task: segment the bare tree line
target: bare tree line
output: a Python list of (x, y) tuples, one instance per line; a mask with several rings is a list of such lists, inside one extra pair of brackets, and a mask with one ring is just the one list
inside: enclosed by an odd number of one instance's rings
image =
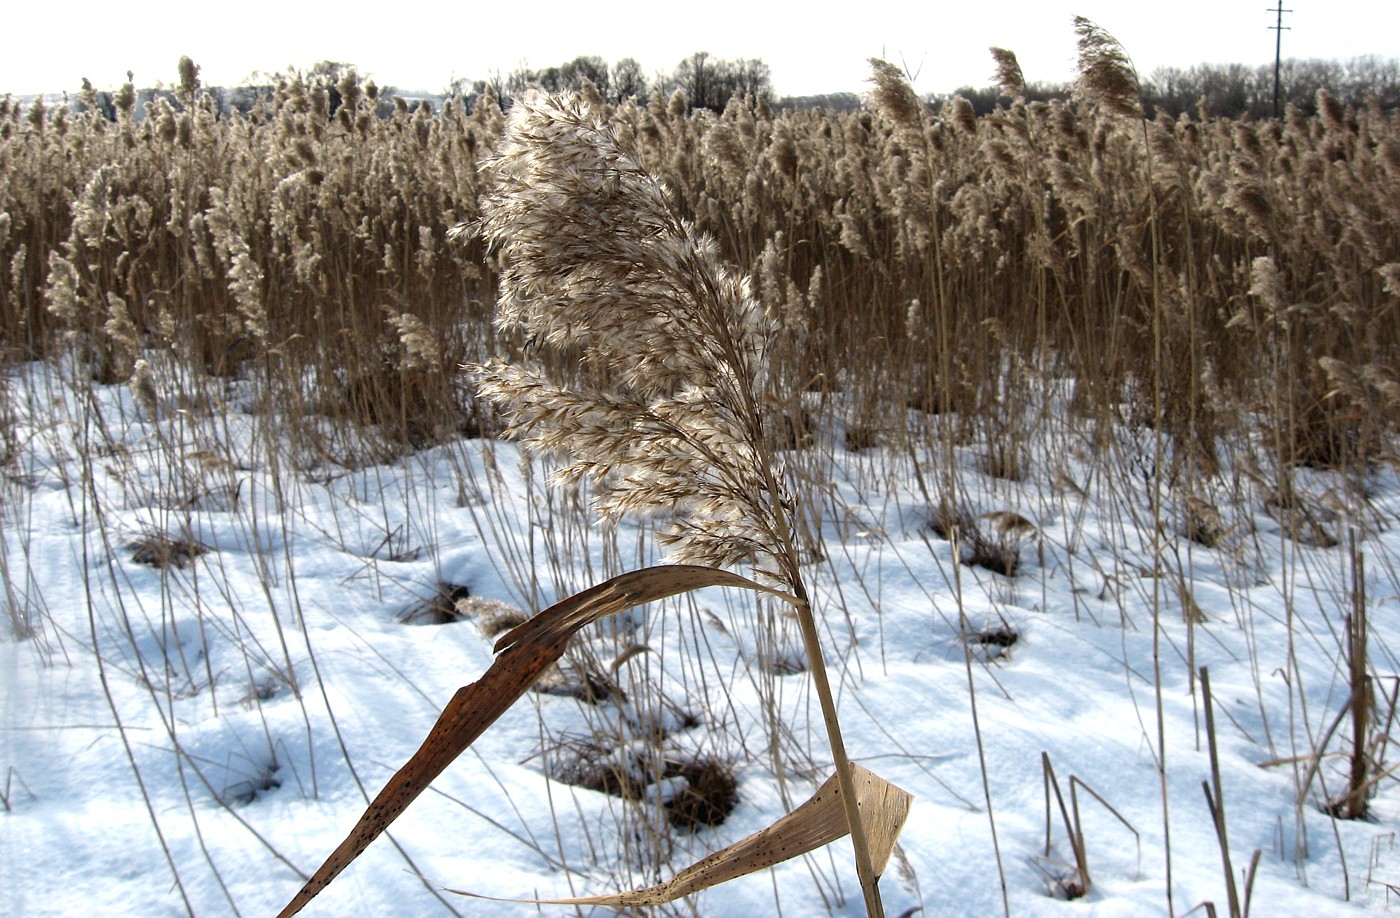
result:
[[(679, 92), (687, 109), (722, 111), (732, 97), (746, 95), (781, 108), (829, 108), (846, 111), (858, 109), (862, 101), (856, 92), (776, 99), (770, 67), (760, 59), (722, 59), (700, 50), (681, 61), (673, 71), (647, 75), (636, 58), (624, 57), (612, 63), (597, 55), (580, 56), (561, 64), (535, 68), (523, 64), (509, 73), (476, 80), (454, 79), (439, 93), (426, 94), (435, 101), (458, 95), (469, 110), (488, 92), (505, 105), (534, 85), (553, 92), (583, 89), (588, 83), (609, 103), (646, 98), (656, 90), (669, 97)], [(1201, 63), (1187, 67), (1158, 67), (1142, 83), (1142, 101), (1148, 111), (1161, 110), (1174, 117), (1186, 112), (1206, 116), (1268, 118), (1274, 113), (1274, 65)], [(1324, 89), (1345, 105), (1360, 107), (1373, 100), (1383, 111), (1400, 108), (1400, 59), (1365, 54), (1344, 61), (1323, 59), (1286, 59), (1280, 66), (1279, 107), (1292, 106), (1305, 116), (1317, 115), (1317, 91)], [(252, 84), (235, 87), (204, 87), (219, 111), (250, 112), (258, 98), (271, 95), (285, 75), (274, 74)], [(331, 115), (339, 104), (338, 84), (357, 69), (349, 63), (322, 61), (302, 75), (307, 81), (328, 87)], [(971, 103), (976, 114), (988, 114), (1006, 100), (998, 87), (965, 86), (952, 93), (931, 95), (935, 103), (959, 96)], [(1028, 102), (1070, 98), (1072, 87), (1070, 83), (1028, 82), (1023, 91)], [(116, 106), (112, 92), (95, 92), (85, 79), (76, 107), (80, 111), (91, 105), (115, 121)], [(379, 115), (392, 116), (395, 87), (379, 87)], [(138, 103), (173, 94), (167, 89), (136, 90)]]
[[(1274, 68), (1272, 63), (1254, 66), (1237, 63), (1221, 64), (1204, 63), (1185, 67), (1158, 67), (1142, 83), (1142, 100), (1148, 111), (1159, 109), (1174, 117), (1186, 112), (1229, 118), (1270, 118), (1274, 110)], [(1280, 66), (1280, 109), (1290, 105), (1306, 116), (1317, 115), (1317, 92), (1323, 89), (1347, 106), (1362, 107), (1372, 99), (1385, 111), (1400, 107), (1400, 59), (1366, 55), (1342, 61), (1322, 59), (1285, 59)], [(996, 86), (980, 87), (966, 86), (945, 97), (960, 96), (969, 101), (978, 114), (989, 114), (1004, 97)], [(1038, 82), (1025, 85), (1027, 101), (1046, 101), (1069, 98), (1073, 87), (1068, 83)]]

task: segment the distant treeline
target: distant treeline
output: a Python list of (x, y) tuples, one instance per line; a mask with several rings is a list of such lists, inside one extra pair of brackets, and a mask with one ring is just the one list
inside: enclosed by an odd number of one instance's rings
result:
[[(1184, 112), (1229, 118), (1241, 117), (1266, 118), (1274, 115), (1274, 64), (1253, 67), (1236, 63), (1157, 68), (1142, 84), (1144, 105), (1149, 114), (1159, 108), (1174, 117)], [(1279, 70), (1279, 112), (1292, 105), (1308, 116), (1316, 114), (1317, 91), (1324, 88), (1344, 104), (1360, 107), (1373, 97), (1384, 111), (1400, 108), (1400, 60), (1367, 55), (1344, 61), (1317, 59), (1290, 59), (1282, 61)], [(1000, 103), (1007, 101), (996, 86), (977, 88), (967, 86), (940, 99), (959, 95), (971, 102), (977, 114), (988, 114)], [(1027, 102), (1069, 98), (1072, 90), (1071, 83), (1028, 83), (1025, 92)]]
[[(648, 77), (636, 59), (627, 57), (611, 63), (599, 56), (581, 56), (562, 64), (540, 68), (522, 67), (487, 79), (455, 80), (439, 93), (405, 93), (411, 103), (426, 100), (439, 109), (444, 100), (457, 96), (470, 111), (485, 94), (506, 106), (532, 84), (550, 91), (581, 90), (590, 85), (608, 103), (646, 99), (656, 91), (669, 98), (679, 93), (687, 109), (722, 111), (732, 96), (746, 96), (779, 109), (827, 109), (850, 112), (861, 107), (863, 98), (857, 91), (775, 99), (769, 66), (759, 59), (720, 59), (702, 51), (688, 56), (671, 72), (662, 71)], [(1275, 113), (1274, 65), (1200, 64), (1191, 67), (1160, 67), (1142, 81), (1144, 107), (1149, 114), (1160, 109), (1174, 117), (1184, 112), (1207, 116), (1268, 118)], [(1400, 59), (1366, 55), (1347, 60), (1287, 59), (1279, 69), (1278, 111), (1292, 105), (1305, 115), (1315, 115), (1318, 89), (1325, 89), (1344, 104), (1359, 107), (1374, 99), (1384, 111), (1400, 108)], [(324, 60), (302, 74), (280, 74), (237, 88), (205, 87), (219, 113), (250, 112), (260, 99), (272, 97), (279, 83), (295, 76), (328, 89), (331, 115), (340, 103), (338, 86), (348, 76), (358, 77), (352, 64)], [(80, 111), (91, 105), (115, 121), (121, 94), (132, 94), (138, 104), (173, 95), (169, 90), (133, 89), (130, 83), (117, 92), (94, 92), (86, 80), (74, 108)], [(977, 114), (987, 114), (1009, 101), (998, 86), (968, 87), (928, 97), (934, 103), (962, 96)], [(1070, 98), (1071, 83), (1033, 82), (1024, 87), (1027, 102)], [(377, 96), (381, 117), (392, 117), (398, 92), (392, 87), (380, 87)], [(137, 104), (138, 119), (145, 106)]]
[[(458, 97), (472, 110), (477, 99), (489, 94), (505, 106), (532, 85), (551, 91), (582, 90), (588, 85), (610, 104), (632, 99), (646, 100), (654, 90), (668, 97), (680, 92), (688, 110), (705, 108), (720, 113), (733, 96), (745, 96), (770, 104), (774, 102), (770, 67), (760, 59), (721, 59), (700, 50), (683, 59), (672, 72), (663, 71), (648, 77), (639, 62), (629, 56), (612, 63), (599, 56), (581, 56), (562, 64), (540, 68), (520, 67), (506, 75), (498, 73), (487, 79), (456, 79), (439, 92), (402, 92), (411, 101), (426, 100), (439, 103), (448, 98)], [(271, 98), (279, 85), (298, 77), (308, 84), (324, 86), (328, 92), (329, 112), (333, 116), (341, 101), (340, 85), (346, 78), (361, 79), (354, 64), (322, 60), (303, 72), (270, 75), (240, 87), (202, 86), (219, 113), (250, 113), (261, 99)], [(114, 122), (124, 94), (136, 101), (138, 118), (145, 105), (161, 97), (174, 98), (174, 91), (158, 89), (136, 89), (129, 83), (117, 92), (95, 91), (86, 79), (74, 108), (80, 112), (91, 106)], [(394, 111), (393, 97), (400, 94), (394, 87), (380, 86), (376, 94), (380, 116), (391, 117)], [(842, 108), (859, 106), (858, 95), (841, 93)]]
[(522, 67), (505, 76), (498, 74), (490, 80), (478, 80), (469, 85), (462, 80), (449, 87), (450, 92), (469, 98), (479, 96), (489, 87), (499, 99), (510, 100), (532, 85), (537, 85), (548, 91), (582, 90), (588, 82), (607, 101), (616, 103), (629, 98), (645, 99), (654, 87), (668, 96), (679, 90), (683, 95), (690, 109), (703, 108), (718, 112), (723, 110), (732, 96), (746, 95), (772, 103), (773, 99), (770, 68), (760, 59), (722, 59), (700, 50), (681, 61), (673, 71), (659, 73), (649, 80), (636, 60), (627, 56), (612, 64), (598, 56), (582, 56), (560, 65), (537, 69)]

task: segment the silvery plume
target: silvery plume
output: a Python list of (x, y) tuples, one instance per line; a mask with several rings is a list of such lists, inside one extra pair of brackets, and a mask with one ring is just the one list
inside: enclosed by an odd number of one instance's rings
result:
[(717, 566), (771, 558), (784, 582), (795, 580), (786, 485), (764, 442), (758, 396), (764, 376), (763, 349), (773, 327), (742, 276), (721, 261), (715, 243), (677, 213), (664, 187), (644, 170), (585, 98), (532, 93), (514, 105), (499, 152), (485, 167), (493, 182), (476, 229), (503, 261), (496, 324), (504, 334), (524, 343), (525, 362), (492, 359), (472, 368), (481, 396), (493, 403), (508, 425), (506, 433), (532, 451), (557, 457), (556, 483), (591, 483), (598, 513), (609, 521), (630, 513), (668, 517), (659, 535), (673, 560)]

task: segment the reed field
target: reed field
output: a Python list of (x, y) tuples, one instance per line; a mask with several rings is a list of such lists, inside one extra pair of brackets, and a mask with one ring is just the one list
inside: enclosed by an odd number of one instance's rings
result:
[[(220, 112), (186, 58), (175, 91), (140, 110), (128, 85), (106, 119), (89, 88), (65, 107), (0, 102), (0, 910), (10, 914), (273, 914), (294, 898), (428, 734), (446, 704), (543, 625), (537, 613), (618, 575), (675, 562), (734, 572), (692, 584), (635, 588), (643, 600), (582, 629), (449, 768), (305, 906), (305, 914), (1089, 914), (1338, 914), (1388, 910), (1400, 896), (1395, 724), (1400, 675), (1400, 113), (1318, 95), (1318, 115), (1254, 121), (1143, 112), (1133, 71), (1113, 38), (1081, 21), (1079, 81), (1071, 102), (1025, 103), (1014, 54), (993, 49), (1004, 96), (995, 114), (921, 102), (897, 68), (877, 60), (862, 111), (782, 110), (739, 96), (718, 114), (662, 94), (616, 103), (582, 95), (387, 105), (372, 82), (289, 74), (247, 114)], [(655, 885), (792, 812), (847, 758), (915, 796), (897, 846), (858, 836), (663, 904), (625, 899), (546, 906), (494, 900), (597, 896)]]

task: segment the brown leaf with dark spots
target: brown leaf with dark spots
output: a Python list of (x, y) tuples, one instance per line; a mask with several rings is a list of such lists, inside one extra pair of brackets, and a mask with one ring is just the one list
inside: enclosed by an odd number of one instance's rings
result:
[[(516, 899), (502, 900), (528, 903), (625, 907), (660, 905), (777, 864), (830, 843), (849, 834), (838, 778), (834, 774), (805, 803), (764, 829), (686, 868), (664, 883), (642, 889), (613, 894), (557, 899)], [(883, 873), (914, 797), (859, 765), (851, 765), (861, 817), (870, 847), (876, 877)], [(477, 898), (494, 898), (457, 890), (448, 891)]]
[(584, 626), (611, 614), (696, 589), (712, 586), (732, 586), (767, 593), (792, 601), (784, 593), (727, 571), (694, 565), (662, 565), (623, 574), (562, 600), (504, 635), (495, 646), (498, 657), (479, 680), (457, 690), (415, 755), (394, 775), (367, 808), (349, 834), (281, 912), (279, 918), (295, 915), (378, 837), (434, 779), (511, 706), (548, 667), (560, 659), (570, 639)]

